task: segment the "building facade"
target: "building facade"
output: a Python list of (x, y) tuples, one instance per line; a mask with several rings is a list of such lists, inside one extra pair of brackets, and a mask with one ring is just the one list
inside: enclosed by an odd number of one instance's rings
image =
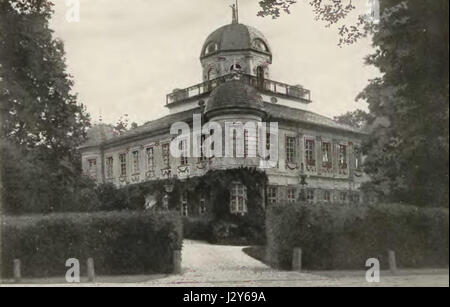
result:
[[(362, 161), (361, 146), (364, 133), (357, 129), (341, 124), (321, 115), (308, 111), (308, 107), (312, 102), (310, 91), (299, 85), (290, 85), (270, 79), (270, 67), (272, 63), (272, 49), (262, 33), (233, 19), (232, 23), (216, 30), (207, 38), (201, 50), (202, 83), (183, 89), (177, 89), (167, 95), (166, 105), (170, 115), (115, 136), (112, 127), (98, 124), (89, 131), (89, 140), (81, 147), (83, 171), (99, 183), (112, 183), (119, 187), (151, 181), (173, 178), (184, 179), (204, 175), (210, 170), (222, 170), (245, 167), (258, 169), (267, 158), (261, 156), (249, 157), (245, 152), (243, 157), (207, 157), (203, 156), (193, 157), (190, 153), (174, 158), (169, 146), (176, 135), (170, 134), (171, 125), (176, 122), (186, 122), (195, 132), (194, 117), (201, 119), (202, 123), (216, 122), (226, 131), (226, 123), (248, 123), (277, 122), (279, 133), (260, 135), (260, 129), (254, 138), (248, 138), (246, 133), (232, 136), (236, 139), (243, 139), (245, 150), (250, 146), (258, 147), (265, 137), (267, 147), (278, 145), (278, 157), (273, 167), (264, 169), (268, 177), (269, 185), (265, 194), (266, 203), (293, 202), (298, 201), (300, 193), (310, 202), (364, 202), (360, 187), (367, 179), (361, 168)], [(238, 203), (240, 199), (245, 201), (245, 181), (230, 187), (230, 210), (238, 210), (246, 205)], [(194, 141), (192, 137), (180, 143), (180, 149), (192, 150)], [(181, 199), (184, 208), (189, 206), (188, 200)], [(200, 136), (205, 131), (197, 131), (201, 138), (200, 142), (206, 138)], [(186, 216), (189, 210), (182, 210)]]

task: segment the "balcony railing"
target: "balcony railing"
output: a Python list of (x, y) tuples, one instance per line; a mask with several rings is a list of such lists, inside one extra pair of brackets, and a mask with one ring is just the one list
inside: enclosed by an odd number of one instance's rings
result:
[[(239, 80), (256, 88), (263, 92), (276, 95), (281, 96), (308, 103), (311, 102), (311, 95), (310, 91), (299, 86), (294, 86), (266, 79), (260, 79), (255, 76), (239, 73)], [(172, 93), (167, 95), (166, 105), (168, 105), (196, 98), (209, 93), (214, 89), (237, 75), (235, 74), (228, 74), (207, 82), (195, 85), (185, 89), (174, 90)]]

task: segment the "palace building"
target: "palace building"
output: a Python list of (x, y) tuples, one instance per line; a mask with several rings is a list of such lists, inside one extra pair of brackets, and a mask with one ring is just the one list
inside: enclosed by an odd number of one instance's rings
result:
[[(200, 53), (200, 62), (202, 69), (202, 83), (183, 89), (177, 89), (167, 95), (166, 105), (170, 114), (116, 136), (112, 127), (103, 124), (93, 127), (88, 134), (88, 141), (81, 147), (83, 171), (99, 183), (112, 183), (118, 187), (171, 178), (182, 179), (205, 175), (209, 170), (259, 167), (262, 157), (211, 158), (184, 156), (175, 158), (170, 152), (170, 143), (176, 136), (170, 134), (171, 125), (176, 122), (185, 122), (192, 126), (194, 114), (204, 122), (217, 122), (225, 129), (224, 122), (278, 122), (278, 133), (275, 140), (269, 132), (266, 136), (268, 147), (277, 142), (278, 156), (275, 167), (264, 169), (269, 182), (265, 192), (265, 203), (294, 202), (298, 200), (300, 191), (304, 192), (309, 202), (363, 202), (363, 196), (359, 186), (368, 179), (361, 169), (361, 144), (365, 134), (360, 130), (338, 123), (327, 117), (308, 111), (308, 107), (312, 102), (312, 92), (300, 85), (290, 85), (270, 79), (270, 69), (273, 59), (271, 46), (262, 33), (255, 28), (239, 23), (235, 13), (232, 23), (219, 28), (207, 37)], [(235, 194), (246, 194), (245, 182), (241, 182), (230, 188), (231, 202)], [(261, 137), (250, 141), (245, 133), (236, 137), (244, 139), (244, 143), (257, 142)], [(189, 214), (189, 209), (183, 208), (183, 215)], [(241, 195), (240, 200), (245, 202), (246, 197)], [(185, 207), (190, 205), (184, 200)]]

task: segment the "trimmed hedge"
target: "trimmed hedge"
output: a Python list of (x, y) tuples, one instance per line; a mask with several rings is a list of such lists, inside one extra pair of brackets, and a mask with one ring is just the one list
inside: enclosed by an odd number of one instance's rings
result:
[(185, 239), (198, 240), (206, 241), (210, 241), (212, 236), (211, 229), (211, 220), (207, 218), (203, 217), (183, 217), (183, 234)]
[(65, 265), (66, 259), (75, 258), (80, 261), (82, 273), (86, 272), (86, 258), (94, 257), (96, 273), (102, 275), (169, 273), (173, 271), (173, 251), (182, 249), (182, 224), (179, 216), (167, 213), (162, 214), (143, 212), (123, 212), (103, 212), (92, 214), (56, 214), (44, 216), (2, 217), (1, 257), (1, 269), (2, 277), (9, 279), (12, 275), (12, 264), (14, 259), (20, 259), (22, 263), (22, 275), (26, 277), (49, 277), (64, 276), (67, 269)]
[(448, 267), (449, 259), (449, 209), (432, 208), (426, 209), (396, 204), (382, 204), (366, 206), (345, 204), (328, 204), (286, 204), (273, 206), (268, 210), (266, 224), (267, 234), (267, 261), (272, 265), (278, 268), (291, 269), (293, 247), (302, 247), (303, 255), (303, 266), (307, 269), (363, 269), (368, 258), (378, 258), (383, 269), (388, 267), (387, 250), (395, 250), (399, 267)]

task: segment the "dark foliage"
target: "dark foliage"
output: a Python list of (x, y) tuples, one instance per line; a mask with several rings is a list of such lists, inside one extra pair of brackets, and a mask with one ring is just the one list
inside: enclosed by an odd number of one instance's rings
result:
[(11, 277), (13, 259), (20, 259), (22, 263), (23, 277), (64, 277), (67, 269), (64, 264), (68, 258), (77, 258), (80, 262), (82, 272), (86, 272), (85, 266), (87, 258), (94, 257), (96, 273), (102, 275), (169, 273), (173, 271), (173, 250), (181, 250), (182, 240), (182, 227), (180, 218), (173, 214), (162, 214), (139, 212), (102, 212), (93, 214), (69, 214), (59, 215), (10, 217), (2, 218), (1, 256), (2, 260), (1, 266), (2, 277)]
[(291, 267), (293, 248), (300, 247), (303, 251), (303, 264), (306, 269), (364, 269), (366, 260), (370, 258), (378, 258), (383, 268), (387, 268), (387, 256), (388, 250), (394, 250), (397, 255), (399, 267), (448, 267), (449, 253), (449, 213), (447, 209), (422, 209), (414, 207), (394, 204), (365, 206), (337, 204), (318, 204), (313, 206), (306, 204), (287, 204), (269, 208), (266, 222), (268, 259), (272, 265), (286, 269)]

